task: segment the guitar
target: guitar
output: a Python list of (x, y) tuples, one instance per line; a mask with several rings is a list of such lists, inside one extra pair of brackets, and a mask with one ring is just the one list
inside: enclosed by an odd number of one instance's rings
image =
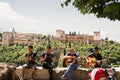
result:
[(72, 58), (74, 57), (72, 56), (69, 58), (65, 59), (65, 64), (67, 67), (71, 64), (69, 63), (73, 63), (73, 64), (77, 62), (77, 61), (81, 61), (81, 58), (80, 57), (76, 58)]
[(93, 58), (89, 57), (85, 60), (87, 61), (86, 64), (87, 67), (94, 66), (96, 65), (98, 61), (100, 62), (107, 61), (106, 59), (103, 60), (96, 60), (96, 58)]

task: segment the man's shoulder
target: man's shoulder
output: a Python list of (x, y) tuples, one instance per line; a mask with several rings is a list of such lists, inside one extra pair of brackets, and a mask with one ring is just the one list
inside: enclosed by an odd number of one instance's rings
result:
[(91, 53), (88, 55), (89, 57), (94, 56), (94, 53)]
[(37, 54), (34, 50), (33, 53), (35, 56)]
[(43, 56), (47, 54), (48, 53), (42, 53), (41, 56)]
[(36, 54), (36, 51), (33, 51), (34, 54)]
[(34, 50), (33, 55), (33, 56), (37, 56), (37, 54)]
[(53, 57), (56, 55), (53, 53), (49, 54)]
[(71, 54), (72, 53), (68, 52), (67, 51), (66, 56), (71, 56)]
[(78, 52), (77, 54), (76, 52), (76, 56), (79, 56)]

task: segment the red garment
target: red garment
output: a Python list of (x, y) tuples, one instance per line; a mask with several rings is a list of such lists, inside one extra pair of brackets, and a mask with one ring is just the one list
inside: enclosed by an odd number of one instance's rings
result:
[(93, 80), (107, 80), (107, 73), (101, 68), (95, 68), (92, 70), (93, 71), (88, 74), (91, 78)]

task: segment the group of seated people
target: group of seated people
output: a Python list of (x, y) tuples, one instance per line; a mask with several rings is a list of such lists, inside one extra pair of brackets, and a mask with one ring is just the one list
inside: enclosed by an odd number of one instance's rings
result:
[[(25, 60), (26, 64), (24, 66), (23, 64), (22, 71), (22, 76), (20, 79), (19, 77), (15, 72), (13, 69), (9, 68), (9, 66), (3, 65), (5, 66), (0, 66), (1, 69), (0, 74), (0, 80), (25, 80), (25, 69), (27, 68), (31, 68), (32, 70), (33, 68), (32, 73), (30, 80), (34, 80), (34, 75), (36, 71), (36, 61), (37, 55), (33, 50), (33, 46), (31, 45), (28, 46), (28, 51), (25, 55)], [(80, 57), (79, 54), (76, 53), (74, 49), (75, 48), (70, 48), (68, 53), (62, 58), (65, 60), (66, 60), (66, 64), (68, 68), (67, 69), (63, 75), (61, 75), (61, 79), (66, 79), (66, 78), (69, 73), (70, 79), (70, 80), (74, 80), (73, 71), (77, 69), (78, 67), (78, 61), (82, 61), (83, 57)], [(49, 74), (50, 76), (49, 80), (54, 80), (53, 77), (53, 68), (54, 68), (52, 64), (53, 63), (57, 61), (54, 54), (52, 54), (51, 50), (51, 46), (47, 46), (46, 49), (46, 53), (42, 54), (40, 60), (42, 62), (42, 66), (44, 69), (48, 69)], [(92, 65), (95, 68), (100, 68), (102, 64), (102, 62), (100, 61), (99, 60), (103, 60), (102, 59), (102, 57), (98, 50), (98, 47), (96, 47), (93, 49), (93, 53), (85, 57), (87, 64), (85, 65), (91, 66), (91, 65), (93, 62), (94, 61), (89, 60), (89, 58), (95, 58), (97, 61), (98, 59), (98, 61), (94, 62), (94, 64), (95, 65)], [(9, 74), (10, 72), (10, 75), (9, 76), (5, 75), (5, 73)], [(89, 74), (91, 77), (92, 72)], [(94, 79), (94, 78), (94, 76), (92, 80), (95, 80), (97, 79)], [(100, 80), (98, 78), (97, 80)], [(107, 79), (102, 79), (105, 80)], [(14, 78), (13, 76), (14, 74)], [(106, 76), (105, 74), (104, 76)], [(8, 78), (10, 79), (7, 79)]]

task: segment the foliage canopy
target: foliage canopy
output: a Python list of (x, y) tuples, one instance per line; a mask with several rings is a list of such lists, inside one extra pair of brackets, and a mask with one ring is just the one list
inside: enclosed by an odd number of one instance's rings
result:
[(83, 14), (93, 14), (91, 13), (96, 14), (94, 15), (98, 18), (105, 18), (115, 21), (116, 20), (120, 20), (120, 0), (66, 0), (65, 2), (60, 5), (63, 7), (65, 6), (63, 5), (68, 6), (69, 3), (72, 3), (74, 7), (76, 7), (78, 10), (79, 11)]

